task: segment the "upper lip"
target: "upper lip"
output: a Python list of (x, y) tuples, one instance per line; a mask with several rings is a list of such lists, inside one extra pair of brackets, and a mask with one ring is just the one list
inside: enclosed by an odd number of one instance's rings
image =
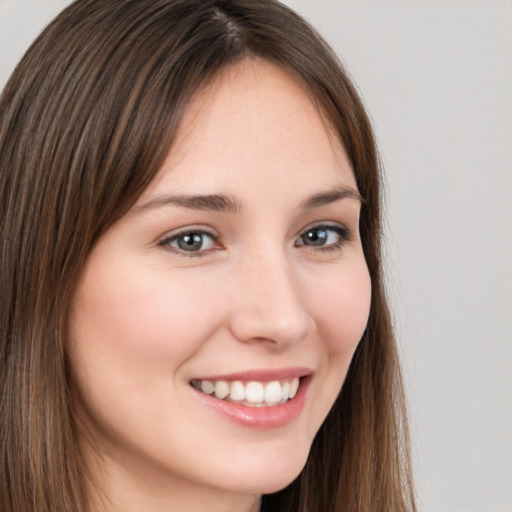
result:
[(313, 372), (310, 368), (304, 367), (286, 367), (288, 368), (264, 369), (254, 369), (224, 374), (219, 374), (204, 376), (193, 379), (194, 380), (199, 380), (218, 381), (222, 380), (227, 381), (252, 381), (267, 382), (304, 377), (312, 374)]

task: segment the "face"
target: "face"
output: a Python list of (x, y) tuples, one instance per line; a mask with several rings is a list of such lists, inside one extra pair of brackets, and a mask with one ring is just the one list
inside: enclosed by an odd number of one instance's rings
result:
[(114, 495), (115, 484), (160, 495), (170, 488), (174, 497), (184, 493), (197, 499), (208, 494), (250, 496), (277, 491), (292, 481), (302, 469), (314, 437), (338, 395), (353, 354), (366, 326), (370, 302), (370, 281), (358, 231), (360, 205), (355, 178), (344, 150), (303, 88), (285, 72), (268, 63), (253, 61), (224, 72), (192, 102), (160, 173), (131, 210), (105, 233), (91, 252), (72, 301), (68, 350), (74, 384), (77, 418), (88, 441), (84, 443), (85, 453), (101, 452), (100, 474)]

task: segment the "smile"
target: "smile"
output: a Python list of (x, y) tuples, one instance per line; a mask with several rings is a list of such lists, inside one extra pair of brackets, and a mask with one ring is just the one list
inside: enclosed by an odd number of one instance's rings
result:
[(299, 388), (301, 380), (296, 377), (291, 379), (277, 380), (266, 382), (253, 381), (245, 382), (238, 380), (234, 381), (218, 380), (214, 381), (208, 380), (192, 380), (191, 385), (196, 389), (207, 395), (214, 397), (221, 400), (238, 404), (248, 407), (270, 407), (283, 404), (295, 397)]
[(313, 380), (313, 372), (311, 368), (299, 367), (286, 367), (288, 368), (259, 369), (219, 375), (211, 375), (192, 379), (189, 384), (199, 402), (219, 415), (246, 428), (261, 429), (267, 430), (285, 427), (298, 419), (307, 402), (308, 391)]

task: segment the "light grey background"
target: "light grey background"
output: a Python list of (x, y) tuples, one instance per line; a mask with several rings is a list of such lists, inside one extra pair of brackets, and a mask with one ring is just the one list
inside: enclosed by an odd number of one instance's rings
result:
[[(512, 114), (512, 0), (286, 0), (288, 4), (312, 21), (339, 53), (357, 83), (374, 121), (388, 181), (388, 280), (408, 385), (418, 491), (422, 510), (429, 512), (512, 512)], [(0, 0), (0, 89), (25, 48), (49, 19), (69, 2), (62, 0)]]

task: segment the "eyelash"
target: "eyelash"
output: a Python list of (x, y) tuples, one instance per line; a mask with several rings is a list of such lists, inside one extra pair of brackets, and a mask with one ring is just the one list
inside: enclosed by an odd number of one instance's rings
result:
[(158, 243), (160, 246), (169, 251), (187, 257), (202, 257), (207, 249), (200, 249), (196, 251), (188, 251), (179, 247), (174, 247), (170, 244), (173, 242), (178, 242), (188, 236), (198, 235), (203, 237), (203, 242), (205, 236), (211, 239), (212, 243), (215, 244), (218, 239), (217, 235), (203, 228), (190, 228), (166, 237)]
[[(353, 239), (352, 233), (349, 229), (342, 225), (319, 224), (310, 227), (303, 231), (297, 238), (295, 245), (297, 247), (310, 247), (315, 251), (324, 252), (337, 250), (341, 250), (345, 244)], [(179, 243), (180, 239), (182, 240), (188, 236), (198, 236), (202, 238), (202, 243), (204, 243), (204, 236), (208, 237), (214, 245), (216, 244), (219, 236), (203, 228), (194, 229), (190, 228), (166, 237), (158, 243), (158, 245), (171, 252), (187, 257), (203, 257), (204, 253), (210, 250), (201, 248), (196, 251), (188, 251), (179, 247), (175, 247), (170, 244), (173, 242)], [(304, 241), (304, 238), (314, 231), (321, 231), (333, 233), (338, 237), (336, 241), (327, 245), (308, 245), (305, 243), (299, 243), (299, 240)]]
[[(334, 232), (338, 237), (336, 242), (320, 246), (311, 246), (317, 251), (324, 252), (336, 250), (341, 250), (345, 244), (353, 239), (352, 233), (349, 229), (342, 225), (320, 224), (307, 228), (298, 238), (298, 240), (304, 238), (309, 233), (316, 231)], [(306, 244), (296, 242), (294, 246), (306, 246)]]

